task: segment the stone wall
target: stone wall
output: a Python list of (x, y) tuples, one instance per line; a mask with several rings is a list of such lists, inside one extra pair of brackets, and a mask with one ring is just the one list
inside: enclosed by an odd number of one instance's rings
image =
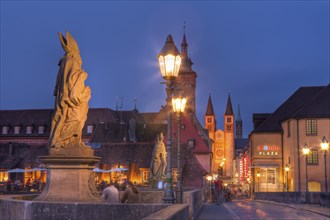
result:
[[(185, 204), (189, 205), (189, 218), (192, 219), (197, 214), (200, 209), (204, 199), (204, 193), (203, 189), (192, 189), (183, 191), (183, 204)], [(164, 191), (162, 190), (142, 190), (140, 191), (139, 202), (142, 203), (163, 203)], [(122, 193), (124, 192), (119, 192)]]
[(173, 206), (172, 211), (178, 211), (171, 213), (171, 219), (187, 219), (188, 213), (188, 207), (182, 207), (182, 205), (173, 205), (161, 203), (149, 204), (117, 204), (95, 203), (75, 203), (53, 202), (32, 201), (24, 200), (19, 200), (12, 198), (15, 196), (9, 197), (8, 196), (0, 198), (0, 207), (1, 219), (12, 220), (20, 219), (21, 220), (46, 219), (53, 219), (60, 220), (64, 219), (79, 220), (88, 220), (92, 219), (105, 220), (115, 219), (117, 220), (138, 219), (142, 219), (161, 210)]
[(183, 203), (189, 205), (189, 218), (191, 219), (197, 215), (202, 205), (204, 197), (203, 189), (194, 189), (196, 190), (185, 191), (183, 194)]
[(152, 214), (142, 219), (145, 220), (187, 220), (189, 219), (189, 208), (187, 204), (177, 204), (179, 205), (171, 206), (170, 206), (166, 208)]

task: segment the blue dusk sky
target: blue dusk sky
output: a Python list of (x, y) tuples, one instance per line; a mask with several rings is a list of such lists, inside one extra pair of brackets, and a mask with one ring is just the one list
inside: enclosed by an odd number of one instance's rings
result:
[(229, 90), (235, 114), (239, 103), (243, 120), (244, 138), (252, 131), (252, 113), (274, 112), (294, 91), (303, 86), (325, 86), (330, 82), (329, 63), (329, 1), (306, 0), (302, 1), (280, 1), (53, 1), (1, 1), (1, 70), (0, 109), (40, 109), (53, 108), (54, 101), (53, 92), (58, 68), (57, 64), (64, 53), (58, 38), (58, 32), (69, 31), (77, 41), (81, 52), (84, 70), (89, 74), (86, 84), (92, 88), (92, 98), (89, 103), (90, 108), (116, 108), (116, 97), (123, 97), (123, 110), (133, 110), (135, 96), (137, 100), (137, 107), (140, 112), (157, 112), (165, 102), (166, 95), (157, 60), (157, 55), (163, 46), (168, 34), (172, 35), (179, 50), (183, 34), (183, 25), (186, 21), (185, 31), (188, 43), (188, 52), (194, 64), (193, 69), (198, 73), (196, 93), (197, 115), (203, 125), (209, 91), (211, 94), (219, 128), (223, 129), (223, 117)]

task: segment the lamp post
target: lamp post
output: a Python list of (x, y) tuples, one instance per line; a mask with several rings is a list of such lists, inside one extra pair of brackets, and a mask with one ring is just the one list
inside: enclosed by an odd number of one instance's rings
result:
[(285, 166), (286, 178), (286, 182), (285, 191), (287, 192), (289, 188), (288, 185), (288, 178), (289, 166), (287, 163)]
[(324, 167), (325, 183), (325, 191), (328, 192), (327, 174), (326, 165), (326, 154), (329, 147), (329, 143), (325, 136), (322, 138), (321, 147), (321, 148), (324, 152)]
[(308, 189), (308, 172), (307, 167), (308, 161), (308, 157), (310, 150), (308, 147), (308, 146), (305, 142), (305, 145), (303, 149), (303, 155), (305, 155), (306, 171), (306, 194), (309, 190)]
[(162, 76), (166, 82), (166, 91), (167, 95), (166, 102), (166, 109), (168, 113), (167, 136), (167, 143), (166, 147), (167, 153), (166, 182), (165, 194), (163, 199), (165, 203), (173, 203), (175, 199), (174, 196), (172, 182), (172, 174), (171, 157), (172, 145), (171, 122), (171, 101), (173, 92), (175, 85), (175, 80), (178, 75), (179, 70), (181, 62), (181, 57), (179, 52), (174, 43), (171, 35), (168, 35), (165, 43), (162, 49), (158, 55), (158, 59)]
[(258, 171), (256, 175), (257, 175), (258, 182), (257, 186), (258, 185), (257, 189), (258, 188), (257, 192), (259, 192), (259, 188), (260, 182), (259, 183), (260, 179), (260, 172)]
[(173, 98), (172, 101), (173, 111), (177, 113), (178, 134), (177, 151), (177, 167), (178, 171), (177, 190), (177, 203), (181, 204), (182, 202), (182, 180), (181, 161), (181, 145), (180, 141), (181, 125), (181, 113), (183, 113), (186, 105), (186, 98), (178, 97), (177, 98)]

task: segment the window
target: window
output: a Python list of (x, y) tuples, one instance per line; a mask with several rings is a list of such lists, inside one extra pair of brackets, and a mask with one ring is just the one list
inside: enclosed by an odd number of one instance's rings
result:
[(38, 126), (38, 134), (43, 134), (45, 131), (45, 126), (41, 125), (42, 126)]
[(307, 164), (310, 165), (318, 165), (318, 151), (316, 150), (310, 150), (310, 152), (307, 158)]
[(310, 120), (306, 120), (306, 135), (317, 135), (317, 121), (314, 119), (308, 119)]
[(291, 135), (291, 124), (289, 120), (287, 123), (287, 130), (288, 134), (287, 132), (287, 137), (290, 137)]
[(7, 126), (3, 126), (2, 129), (2, 134), (8, 134), (9, 127)]
[(207, 123), (212, 123), (212, 118), (210, 117), (207, 118)]
[(226, 119), (227, 123), (231, 123), (232, 122), (231, 117), (227, 117), (227, 121)]
[(94, 129), (94, 125), (88, 125), (87, 128), (87, 133), (89, 134), (93, 133)]
[(143, 183), (148, 182), (148, 181), (150, 174), (150, 170), (146, 170), (142, 171), (142, 181)]
[(26, 134), (32, 134), (32, 126), (30, 125), (26, 127)]
[(14, 129), (14, 134), (19, 134), (21, 129), (21, 126), (15, 126)]

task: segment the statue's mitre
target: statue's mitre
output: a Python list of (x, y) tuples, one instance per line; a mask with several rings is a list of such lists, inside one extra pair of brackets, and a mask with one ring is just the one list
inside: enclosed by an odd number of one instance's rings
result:
[(63, 36), (61, 32), (58, 32), (59, 36), (62, 47), (66, 53), (80, 53), (77, 43), (70, 33), (68, 32), (66, 32), (66, 38)]

